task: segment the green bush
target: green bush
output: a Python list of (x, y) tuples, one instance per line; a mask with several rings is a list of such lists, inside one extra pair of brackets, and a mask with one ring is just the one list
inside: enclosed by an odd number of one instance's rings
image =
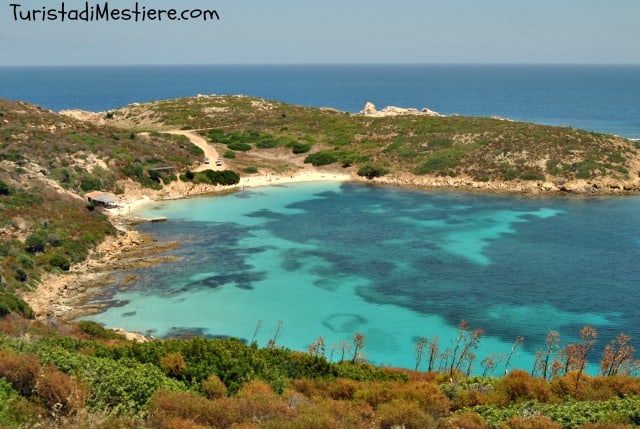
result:
[(252, 149), (252, 147), (250, 144), (241, 142), (233, 142), (228, 145), (229, 150), (240, 151), (248, 151)]
[(34, 233), (29, 235), (26, 239), (25, 244), (25, 248), (28, 252), (33, 253), (39, 253), (44, 252), (46, 244), (46, 237), (38, 233)]
[(262, 139), (256, 143), (256, 147), (262, 149), (274, 148), (274, 147), (278, 146), (278, 141), (272, 138), (264, 138), (266, 139)]
[(21, 282), (26, 282), (28, 279), (29, 278), (27, 273), (21, 268), (20, 269), (19, 267), (15, 269), (15, 276), (14, 274), (15, 279)]
[(20, 414), (18, 403), (22, 400), (17, 391), (13, 389), (11, 383), (3, 378), (0, 378), (0, 427), (9, 428), (26, 427), (27, 419)]
[(237, 184), (240, 180), (240, 176), (236, 173), (230, 170), (216, 171), (210, 170), (206, 170), (202, 173), (204, 173), (212, 184), (216, 185), (217, 184), (225, 185), (225, 186)]
[(545, 175), (539, 172), (531, 171), (526, 171), (520, 174), (520, 179), (524, 180), (533, 181), (543, 181), (546, 179)]
[(204, 151), (198, 146), (190, 142), (189, 141), (187, 148), (189, 152), (190, 153), (197, 156), (204, 156)]
[(12, 189), (11, 188), (7, 183), (0, 179), (0, 195), (9, 195), (12, 193)]
[(12, 312), (18, 313), (27, 318), (33, 318), (34, 316), (32, 310), (27, 303), (15, 295), (9, 292), (0, 292), (0, 318)]
[(177, 176), (174, 174), (169, 174), (167, 175), (162, 177), (162, 182), (166, 185), (170, 184), (172, 182), (177, 180)]
[(0, 256), (5, 257), (9, 255), (11, 251), (12, 247), (12, 246), (11, 242), (0, 239)]
[(244, 170), (243, 171), (248, 174), (253, 174), (258, 173), (258, 168), (255, 166), (251, 166), (244, 168)]
[(309, 155), (305, 158), (304, 163), (310, 163), (315, 166), (322, 166), (331, 164), (337, 162), (339, 158), (335, 152), (329, 151), (321, 151)]
[(53, 267), (57, 267), (64, 271), (68, 271), (70, 268), (71, 263), (67, 257), (59, 253), (53, 253), (49, 258), (49, 264)]
[(236, 154), (235, 152), (231, 150), (228, 150), (224, 152), (223, 157), (227, 159), (231, 159), (236, 158)]
[(292, 153), (297, 154), (305, 153), (309, 151), (311, 149), (312, 145), (307, 143), (302, 143), (295, 141), (290, 144), (292, 151)]
[(459, 166), (459, 161), (463, 158), (464, 153), (454, 148), (440, 150), (431, 154), (427, 157), (427, 160), (416, 169), (416, 174), (421, 175), (428, 174), (447, 173), (449, 169), (453, 169)]
[(376, 177), (381, 177), (389, 173), (389, 170), (378, 166), (374, 166), (370, 164), (366, 164), (358, 169), (357, 174), (360, 176), (366, 177), (370, 180)]
[(21, 267), (26, 269), (30, 269), (34, 268), (35, 263), (34, 262), (29, 256), (23, 254), (18, 257), (18, 262), (21, 266)]
[(124, 339), (124, 336), (113, 331), (105, 328), (101, 325), (94, 321), (84, 320), (79, 322), (78, 321), (78, 326), (81, 331), (86, 334), (94, 338), (103, 339)]
[(102, 184), (99, 178), (90, 175), (86, 175), (81, 179), (80, 186), (81, 190), (85, 192), (91, 192), (89, 191), (99, 190), (102, 188)]

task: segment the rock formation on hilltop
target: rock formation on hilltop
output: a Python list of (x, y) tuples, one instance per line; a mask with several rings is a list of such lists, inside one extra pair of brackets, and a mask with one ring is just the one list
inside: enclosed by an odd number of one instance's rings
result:
[(366, 116), (375, 117), (383, 117), (405, 115), (422, 115), (431, 116), (442, 117), (445, 116), (438, 113), (427, 108), (424, 108), (420, 111), (414, 108), (404, 108), (393, 106), (388, 106), (378, 111), (373, 103), (367, 102), (363, 109), (360, 113)]

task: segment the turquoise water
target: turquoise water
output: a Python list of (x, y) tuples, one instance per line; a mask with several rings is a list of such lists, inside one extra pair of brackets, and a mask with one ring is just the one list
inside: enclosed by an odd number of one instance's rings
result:
[[(255, 189), (226, 196), (156, 203), (140, 213), (146, 216), (167, 216), (169, 223), (142, 225), (141, 230), (155, 234), (161, 240), (179, 239), (182, 245), (170, 253), (183, 259), (139, 272), (140, 278), (127, 288), (106, 290), (104, 299), (111, 307), (91, 318), (99, 322), (161, 337), (188, 334), (238, 337), (251, 342), (258, 324), (262, 325), (254, 340), (264, 347), (282, 325), (276, 344), (303, 351), (319, 336), (325, 337), (328, 355), (337, 360), (341, 353), (337, 346), (358, 332), (365, 334), (367, 359), (373, 363), (414, 368), (416, 338), (439, 336), (441, 350), (451, 347), (459, 322), (465, 318), (472, 328), (482, 328), (486, 332), (476, 353), (478, 362), (493, 353), (497, 358), (509, 352), (516, 335), (526, 338), (512, 365), (529, 371), (548, 331), (558, 329), (564, 342), (575, 341), (581, 327), (588, 324), (598, 328), (601, 347), (621, 331), (637, 339), (640, 319), (637, 313), (640, 246), (639, 198), (537, 198), (417, 191), (334, 183), (316, 183)], [(504, 364), (497, 365), (496, 374), (504, 372)]]

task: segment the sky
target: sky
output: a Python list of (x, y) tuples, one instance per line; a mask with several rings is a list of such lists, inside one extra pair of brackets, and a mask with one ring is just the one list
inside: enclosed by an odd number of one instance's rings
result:
[[(338, 0), (311, 1), (295, 0), (138, 0), (138, 8), (184, 11), (215, 10), (220, 18), (205, 22), (201, 19), (149, 21), (71, 21), (68, 14), (63, 23), (58, 12), (53, 13), (57, 20), (42, 21), (42, 9), (58, 11), (64, 1), (65, 10), (84, 9), (85, 0), (0, 0), (0, 66), (31, 65), (172, 64), (278, 64), (301, 63), (533, 63), (640, 64), (640, 0)], [(123, 10), (135, 8), (136, 0), (89, 0), (88, 5), (108, 6), (110, 11), (124, 14)], [(40, 12), (36, 20), (29, 21), (20, 17), (33, 9)]]

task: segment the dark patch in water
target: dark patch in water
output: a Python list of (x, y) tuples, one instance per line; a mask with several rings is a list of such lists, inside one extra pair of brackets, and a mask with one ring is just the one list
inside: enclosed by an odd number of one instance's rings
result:
[(207, 329), (202, 327), (173, 327), (167, 332), (166, 337), (169, 338), (178, 338), (201, 337), (206, 337), (206, 333)]
[(326, 327), (332, 331), (338, 333), (346, 333), (351, 334), (359, 331), (368, 320), (360, 315), (356, 314), (340, 313), (342, 314), (334, 314), (324, 319), (322, 323)]
[(182, 288), (181, 288), (180, 292), (185, 292), (197, 288), (203, 287), (217, 289), (227, 285), (235, 283), (236, 287), (243, 289), (253, 289), (252, 282), (263, 281), (267, 276), (267, 272), (246, 272), (244, 273), (239, 273), (213, 276), (189, 283)]
[(199, 327), (172, 327), (168, 332), (165, 338), (179, 338), (186, 339), (196, 337), (212, 339), (226, 339), (235, 338), (239, 341), (244, 344), (248, 344), (247, 340), (243, 338), (237, 338), (232, 336), (217, 334), (207, 334), (207, 328)]
[(137, 314), (137, 311), (132, 311), (130, 312), (126, 312), (121, 315), (124, 317), (131, 317)]

